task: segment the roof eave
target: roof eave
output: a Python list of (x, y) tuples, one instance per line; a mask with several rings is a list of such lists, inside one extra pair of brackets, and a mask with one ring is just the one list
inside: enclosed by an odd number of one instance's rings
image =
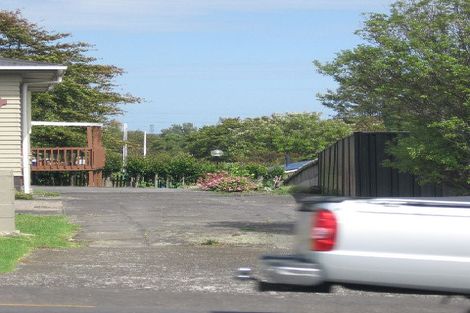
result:
[(54, 70), (61, 71), (59, 70), (65, 71), (67, 68), (67, 66), (60, 65), (56, 66), (0, 66), (0, 70), (11, 70), (26, 71), (45, 70)]

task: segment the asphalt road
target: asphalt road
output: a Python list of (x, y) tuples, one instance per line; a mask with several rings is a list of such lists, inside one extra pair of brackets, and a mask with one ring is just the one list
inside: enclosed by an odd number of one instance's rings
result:
[(61, 190), (65, 214), (82, 226), (76, 239), (83, 243), (81, 248), (65, 250), (40, 250), (25, 258), (15, 272), (0, 276), (0, 312), (233, 312), (451, 312), (466, 313), (470, 308), (470, 300), (457, 297), (446, 299), (441, 296), (378, 291), (353, 290), (336, 285), (331, 294), (320, 294), (309, 292), (256, 292), (253, 283), (240, 282), (233, 279), (234, 270), (239, 266), (256, 264), (257, 256), (268, 252), (288, 253), (292, 240), (293, 223), (295, 218), (295, 201), (287, 196), (250, 195), (245, 196), (186, 191), (65, 188)]

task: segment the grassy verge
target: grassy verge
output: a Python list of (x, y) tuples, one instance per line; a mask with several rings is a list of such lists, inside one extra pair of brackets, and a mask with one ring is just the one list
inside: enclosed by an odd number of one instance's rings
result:
[(272, 190), (271, 193), (277, 195), (291, 195), (297, 191), (297, 188), (294, 186), (280, 186), (279, 188), (275, 189)]
[(78, 231), (78, 226), (70, 223), (66, 217), (62, 216), (39, 216), (27, 214), (18, 214), (16, 217), (16, 228), (24, 235), (13, 237), (0, 237), (0, 272), (8, 272), (14, 270), (19, 259), (29, 253), (34, 249), (43, 248), (65, 248), (77, 246), (77, 244), (70, 241), (71, 237)]
[(15, 197), (16, 200), (33, 200), (33, 195), (31, 194), (27, 194), (23, 192), (16, 192)]
[(52, 192), (40, 190), (36, 190), (31, 194), (27, 194), (23, 192), (16, 192), (15, 197), (16, 200), (31, 200), (39, 198), (50, 198), (59, 197), (61, 193), (56, 192)]
[(33, 194), (34, 197), (49, 198), (59, 197), (60, 195), (60, 193), (58, 192), (47, 191), (41, 190), (35, 190), (34, 189)]

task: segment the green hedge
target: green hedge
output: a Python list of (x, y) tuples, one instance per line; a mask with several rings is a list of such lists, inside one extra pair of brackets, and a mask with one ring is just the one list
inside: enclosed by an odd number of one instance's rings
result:
[(159, 155), (143, 157), (139, 156), (129, 157), (125, 169), (128, 177), (133, 183), (143, 187), (152, 186), (156, 183), (160, 186), (173, 187), (196, 183), (197, 179), (206, 173), (215, 169), (215, 165), (206, 162), (200, 161), (187, 154), (180, 154), (175, 156), (171, 156), (167, 154), (159, 154)]
[(178, 187), (184, 185), (191, 185), (196, 183), (198, 179), (209, 173), (226, 172), (231, 176), (242, 177), (246, 177), (258, 181), (264, 185), (271, 186), (274, 178), (284, 175), (284, 170), (282, 166), (274, 167), (268, 167), (262, 164), (252, 163), (224, 163), (216, 164), (212, 162), (197, 159), (189, 154), (182, 154), (172, 155), (163, 153), (144, 157), (142, 156), (130, 156), (123, 167), (119, 159), (112, 156), (106, 166), (105, 171), (105, 175), (109, 177), (114, 181), (120, 181), (117, 185), (121, 186), (123, 181), (130, 183), (134, 186), (146, 187), (158, 185), (158, 187)]

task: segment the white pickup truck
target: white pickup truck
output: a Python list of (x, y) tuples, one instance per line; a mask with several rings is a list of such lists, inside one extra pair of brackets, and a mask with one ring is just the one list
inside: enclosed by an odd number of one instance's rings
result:
[(258, 280), (261, 291), (266, 285), (278, 284), (316, 286), (320, 290), (332, 283), (368, 285), (429, 290), (446, 293), (470, 295), (470, 201), (454, 201), (403, 199), (357, 199), (310, 197), (301, 201), (296, 229), (297, 240), (293, 256), (266, 256), (261, 258), (260, 271), (254, 276), (249, 268), (240, 268), (238, 278)]

